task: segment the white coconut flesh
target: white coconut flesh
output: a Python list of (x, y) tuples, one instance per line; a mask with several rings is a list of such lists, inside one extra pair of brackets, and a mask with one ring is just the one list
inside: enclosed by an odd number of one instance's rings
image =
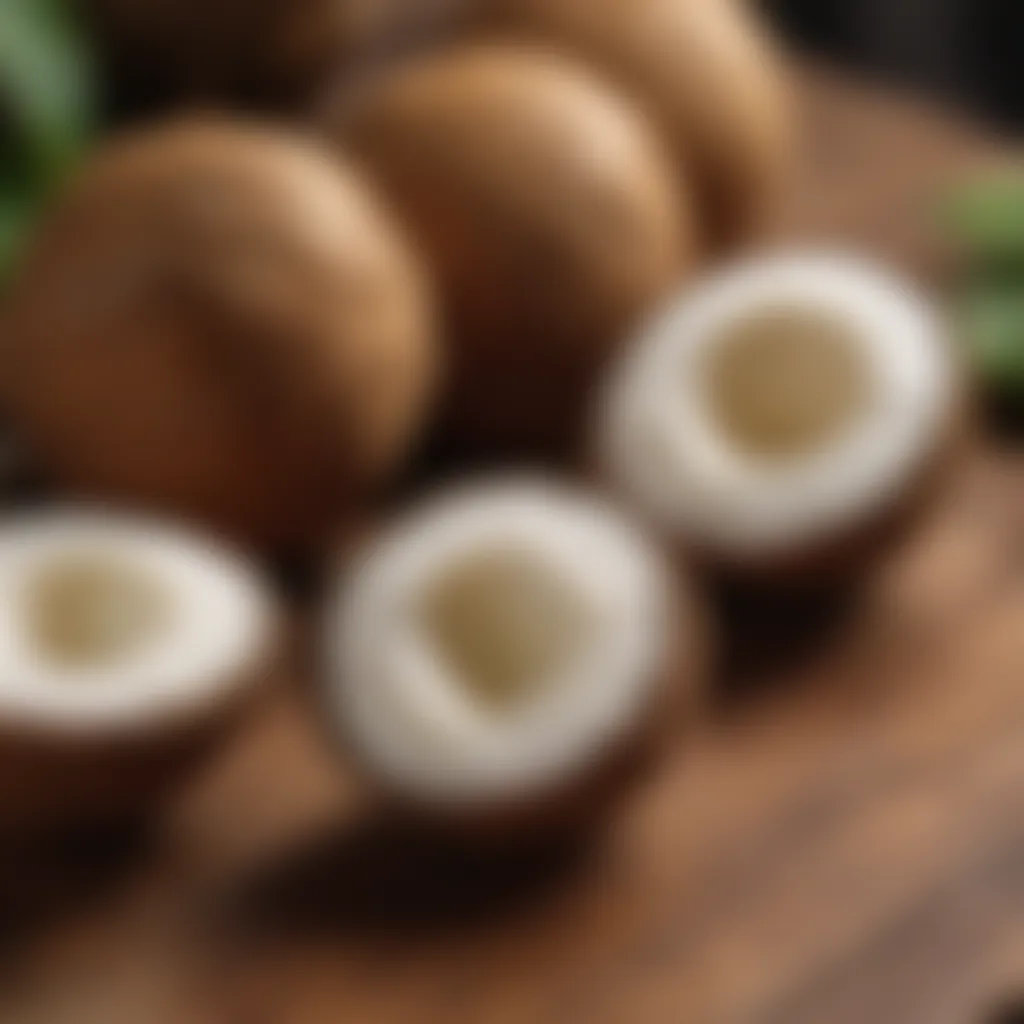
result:
[(664, 529), (714, 553), (728, 557), (759, 558), (785, 556), (835, 538), (880, 514), (902, 497), (946, 437), (954, 394), (954, 359), (933, 309), (906, 284), (857, 259), (820, 253), (763, 258), (732, 269), (689, 292), (641, 332), (622, 363), (613, 370), (598, 416), (602, 460), (619, 489)]
[(604, 505), (584, 496), (540, 482), (482, 485), (443, 499), (410, 517), (374, 547), (331, 604), (326, 625), (332, 705), (350, 739), (369, 768), (406, 796), (439, 803), (462, 804), (526, 797), (558, 785), (590, 767), (638, 725), (664, 672), (669, 636), (669, 587), (662, 565), (643, 539)]
[(271, 601), (257, 572), (242, 558), (186, 531), (139, 519), (68, 510), (0, 522), (0, 723), (5, 727), (71, 735), (112, 733), (173, 726), (216, 708), (252, 679), (274, 635)]

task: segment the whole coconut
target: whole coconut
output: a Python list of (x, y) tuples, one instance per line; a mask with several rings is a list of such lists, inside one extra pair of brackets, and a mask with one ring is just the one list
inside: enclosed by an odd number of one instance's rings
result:
[(682, 174), (697, 185), (708, 245), (718, 249), (733, 247), (762, 229), (785, 174), (793, 129), (783, 73), (762, 28), (738, 0), (528, 0), (490, 0), (480, 6), (479, 20), (484, 29), (546, 42), (589, 61), (628, 91), (657, 122), (674, 150)]
[(367, 63), (441, 33), (465, 4), (460, 0), (214, 0), (82, 0), (114, 69), (122, 104), (137, 105), (141, 94), (150, 101), (209, 98), (277, 105), (305, 102), (328, 72), (338, 68), (356, 72)]
[(38, 238), (14, 290), (4, 352), (3, 392), (14, 426), (57, 478), (89, 494), (128, 500), (194, 517), (245, 540), (274, 545), (302, 545), (316, 538), (399, 463), (422, 415), (432, 379), (433, 349), (428, 304), (416, 265), (359, 177), (309, 143), (256, 127), (195, 121), (149, 131), (114, 144), (85, 169)]
[(363, 159), (425, 253), (437, 279), (450, 344), (449, 436), (474, 448), (549, 451), (570, 442), (578, 430), (592, 384), (630, 326), (682, 278), (691, 264), (688, 195), (676, 185), (670, 166), (644, 120), (622, 98), (576, 64), (550, 54), (506, 46), (469, 47), (422, 59), (382, 76), (335, 108), (329, 119), (336, 137)]

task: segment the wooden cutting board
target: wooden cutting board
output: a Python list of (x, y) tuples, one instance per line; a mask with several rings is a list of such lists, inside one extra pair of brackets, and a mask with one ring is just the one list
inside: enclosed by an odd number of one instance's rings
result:
[[(357, 788), (335, 765), (305, 715), (300, 680), (283, 684), (147, 843), (96, 838), (19, 861), (2, 856), (0, 1024), (694, 1024), (986, 1024), (1005, 998), (1024, 994), (1024, 458), (988, 442), (977, 445), (941, 512), (856, 601), (796, 620), (782, 607), (728, 625), (731, 654), (702, 727), (643, 789), (599, 849), (488, 868), (443, 857), (378, 821)], [(921, 274), (935, 274), (935, 250), (921, 224), (934, 188), (966, 166), (1000, 157), (1001, 147), (979, 132), (895, 99), (809, 72), (803, 83), (810, 140), (782, 234), (861, 245)]]

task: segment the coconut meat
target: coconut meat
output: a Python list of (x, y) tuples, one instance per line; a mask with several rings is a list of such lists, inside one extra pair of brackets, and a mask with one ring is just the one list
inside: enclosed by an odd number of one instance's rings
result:
[(645, 543), (611, 511), (591, 500), (541, 483), (484, 485), (441, 501), (416, 514), (376, 546), (330, 607), (327, 626), (332, 702), (360, 756), (398, 791), (428, 801), (456, 804), (530, 796), (584, 770), (639, 722), (666, 658), (668, 594), (662, 567)]
[(599, 418), (601, 456), (616, 484), (662, 527), (722, 556), (748, 558), (783, 556), (832, 537), (884, 511), (935, 453), (948, 426), (953, 393), (953, 358), (932, 309), (906, 285), (853, 258), (821, 253), (767, 257), (731, 269), (684, 296), (646, 328), (610, 380)]
[(270, 603), (256, 572), (242, 559), (180, 529), (133, 518), (69, 511), (10, 520), (0, 526), (0, 717), (9, 727), (73, 733), (103, 732), (168, 725), (212, 707), (249, 679), (266, 650), (273, 630)]
[(148, 575), (131, 561), (120, 561), (111, 555), (61, 552), (32, 573), (25, 594), (22, 622), (29, 635), (29, 642), (43, 659), (63, 664), (73, 669), (115, 664), (153, 641), (167, 621), (172, 601), (161, 580)]

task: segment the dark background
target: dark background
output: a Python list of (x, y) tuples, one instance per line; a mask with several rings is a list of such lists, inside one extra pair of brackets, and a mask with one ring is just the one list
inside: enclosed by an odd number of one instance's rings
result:
[(959, 104), (1016, 133), (1024, 133), (1024, 0), (763, 0), (769, 12), (786, 36), (807, 52), (836, 58), (877, 78), (918, 87)]

